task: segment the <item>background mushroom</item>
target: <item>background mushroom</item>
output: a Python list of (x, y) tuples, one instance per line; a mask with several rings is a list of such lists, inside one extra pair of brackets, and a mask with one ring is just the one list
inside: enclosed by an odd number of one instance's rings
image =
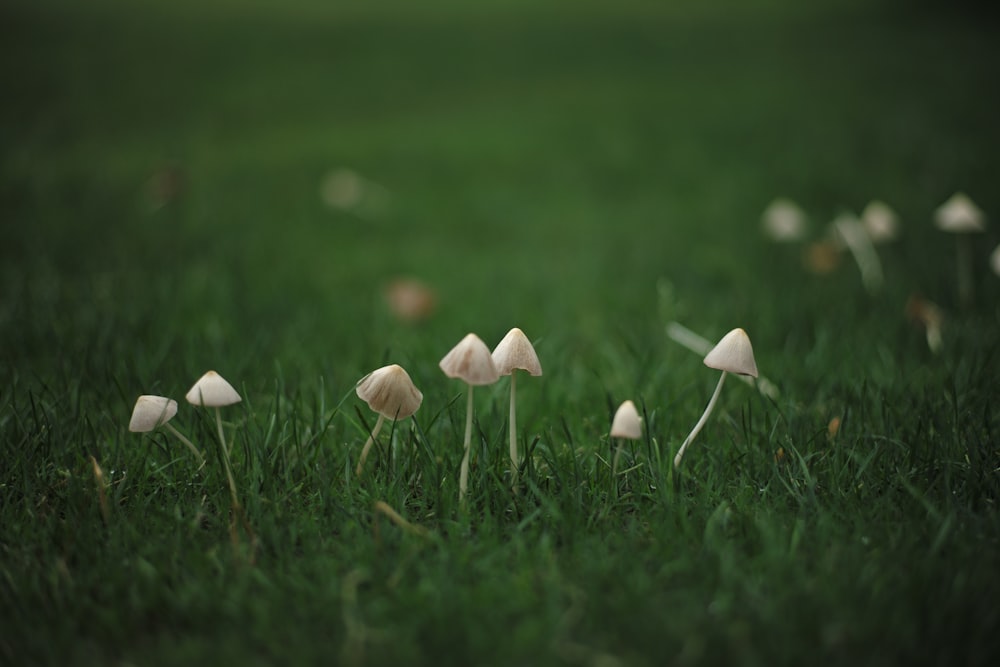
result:
[(377, 369), (359, 381), (356, 390), (357, 395), (368, 404), (369, 408), (378, 413), (378, 418), (362, 450), (355, 474), (360, 475), (369, 452), (386, 418), (397, 420), (404, 419), (412, 415), (420, 406), (423, 398), (422, 393), (416, 388), (407, 372), (399, 365), (393, 364)]
[(467, 409), (464, 442), (464, 453), (460, 470), (460, 500), (464, 500), (467, 490), (470, 453), (473, 409), (473, 386), (494, 384), (500, 377), (490, 351), (483, 341), (475, 333), (469, 333), (439, 362), (439, 366), (446, 376), (463, 380), (468, 386)]
[(510, 375), (510, 401), (509, 424), (510, 455), (512, 475), (512, 485), (516, 492), (517, 479), (519, 467), (519, 458), (517, 448), (516, 407), (516, 369), (526, 370), (531, 376), (542, 376), (542, 369), (536, 353), (530, 341), (520, 329), (516, 327), (511, 329), (495, 348), (492, 354), (493, 360), (500, 376)]
[(721, 375), (715, 390), (704, 412), (677, 452), (674, 461), (674, 468), (679, 468), (684, 452), (704, 425), (712, 411), (721, 391), (727, 373), (733, 373), (750, 376), (757, 378), (758, 372), (750, 340), (743, 328), (737, 328), (726, 334), (712, 350), (706, 356), (703, 363), (707, 366), (722, 371)]
[(985, 231), (985, 215), (964, 193), (957, 192), (935, 211), (934, 221), (937, 229), (956, 235), (956, 264), (959, 300), (964, 305), (970, 305), (973, 299), (972, 253), (971, 234)]

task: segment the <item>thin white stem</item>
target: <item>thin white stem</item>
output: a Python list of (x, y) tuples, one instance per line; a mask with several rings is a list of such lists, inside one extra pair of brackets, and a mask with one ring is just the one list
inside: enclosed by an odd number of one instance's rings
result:
[(473, 386), (468, 384), (467, 415), (464, 440), (464, 455), (461, 463), (460, 474), (460, 502), (463, 502), (467, 491), (470, 453), (471, 449), (472, 418), (473, 414)]
[(359, 461), (356, 468), (356, 475), (361, 476), (366, 459), (373, 444), (385, 420), (385, 416), (380, 413), (375, 425), (362, 450)]
[(703, 427), (712, 411), (721, 391), (725, 379), (727, 375), (727, 371), (722, 371), (719, 381), (713, 394), (705, 410), (691, 432), (683, 442), (674, 459), (674, 465), (675, 469), (679, 468), (684, 453), (686, 449)]
[(199, 469), (204, 463), (204, 457), (191, 441), (170, 424), (164, 424), (165, 428), (181, 441), (195, 456), (199, 463)]
[(515, 398), (516, 396), (516, 378), (517, 370), (513, 369), (511, 373), (510, 386), (510, 400), (509, 423), (511, 470), (511, 482), (515, 495), (518, 491), (517, 485), (518, 481), (519, 461), (517, 445), (516, 406)]
[(617, 470), (618, 464), (623, 448), (624, 443), (624, 439), (618, 438), (618, 445), (615, 454), (613, 458), (612, 467), (612, 473), (613, 477), (617, 475)]

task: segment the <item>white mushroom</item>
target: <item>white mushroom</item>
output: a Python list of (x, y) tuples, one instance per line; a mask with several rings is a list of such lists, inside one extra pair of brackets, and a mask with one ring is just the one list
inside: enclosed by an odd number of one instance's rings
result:
[(530, 341), (520, 329), (515, 327), (510, 330), (493, 351), (492, 358), (500, 376), (510, 375), (510, 396), (509, 429), (510, 454), (512, 474), (512, 485), (516, 493), (519, 465), (519, 458), (517, 448), (516, 405), (516, 369), (525, 370), (532, 376), (542, 376), (542, 370), (538, 357)]
[(722, 371), (718, 384), (704, 412), (677, 452), (674, 461), (674, 467), (679, 468), (684, 452), (704, 425), (712, 411), (721, 391), (727, 373), (758, 377), (758, 372), (750, 340), (743, 328), (737, 328), (726, 334), (712, 350), (707, 354), (703, 361), (706, 366)]
[(413, 383), (409, 375), (401, 366), (394, 364), (377, 369), (359, 381), (356, 390), (358, 397), (365, 401), (371, 409), (379, 415), (374, 427), (362, 450), (356, 469), (356, 474), (360, 475), (370, 449), (386, 418), (394, 420), (404, 419), (412, 415), (420, 406), (423, 396)]
[(985, 232), (985, 214), (963, 193), (957, 192), (935, 211), (935, 224), (939, 230), (956, 235), (958, 288), (959, 300), (964, 305), (970, 305), (973, 299), (972, 252), (970, 234)]
[(140, 395), (134, 406), (129, 425), (129, 431), (141, 433), (150, 432), (162, 426), (180, 440), (196, 457), (201, 465), (204, 461), (202, 454), (189, 439), (168, 423), (176, 414), (178, 410), (177, 401), (166, 397), (153, 395)]
[(469, 333), (439, 362), (439, 366), (446, 376), (463, 380), (468, 385), (467, 410), (464, 443), (464, 452), (460, 472), (460, 501), (464, 501), (467, 490), (471, 440), (473, 409), (473, 387), (494, 384), (499, 378), (499, 374), (489, 349), (481, 339), (473, 333)]
[(614, 438), (618, 438), (619, 442), (612, 462), (612, 474), (616, 475), (618, 463), (623, 447), (623, 439), (636, 440), (642, 438), (642, 422), (635, 405), (631, 400), (626, 400), (617, 409), (613, 419), (609, 435)]

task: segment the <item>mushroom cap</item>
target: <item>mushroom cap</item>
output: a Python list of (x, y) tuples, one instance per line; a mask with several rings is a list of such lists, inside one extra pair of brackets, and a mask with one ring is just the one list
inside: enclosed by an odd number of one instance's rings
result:
[(510, 375), (514, 369), (520, 369), (528, 371), (531, 376), (542, 376), (542, 369), (536, 353), (530, 341), (520, 329), (516, 327), (509, 331), (492, 352), (492, 358), (500, 375)]
[(711, 368), (737, 374), (758, 377), (758, 371), (749, 337), (742, 328), (736, 328), (725, 335), (703, 360), (705, 365)]
[(469, 333), (439, 362), (439, 366), (446, 376), (461, 379), (470, 385), (487, 385), (495, 383), (499, 378), (499, 374), (490, 351), (484, 342), (475, 333)]
[(895, 240), (899, 234), (899, 218), (893, 209), (883, 202), (878, 200), (872, 200), (861, 213), (861, 220), (869, 236), (873, 243), (878, 243)]
[(764, 232), (771, 240), (779, 242), (791, 242), (803, 239), (807, 232), (807, 217), (804, 211), (796, 204), (787, 198), (779, 197), (772, 201), (767, 207), (762, 214), (761, 220)]
[(980, 232), (985, 230), (985, 217), (983, 212), (973, 203), (971, 199), (962, 192), (957, 192), (935, 211), (935, 225), (943, 231), (954, 233)]
[(166, 397), (153, 395), (140, 395), (136, 401), (129, 425), (129, 432), (149, 432), (173, 418), (178, 410), (177, 401)]
[(631, 400), (626, 400), (619, 407), (614, 416), (610, 432), (611, 437), (623, 438), (635, 440), (641, 438), (642, 434), (641, 423), (641, 419), (635, 406)]
[(221, 376), (212, 369), (203, 375), (192, 387), (186, 395), (186, 400), (193, 405), (207, 407), (221, 407), (237, 403), (242, 400), (240, 396), (232, 386)]
[(407, 372), (399, 365), (393, 364), (375, 370), (360, 380), (356, 388), (357, 396), (364, 400), (372, 410), (390, 419), (403, 419), (410, 416), (419, 408), (423, 397), (421, 392), (416, 388)]

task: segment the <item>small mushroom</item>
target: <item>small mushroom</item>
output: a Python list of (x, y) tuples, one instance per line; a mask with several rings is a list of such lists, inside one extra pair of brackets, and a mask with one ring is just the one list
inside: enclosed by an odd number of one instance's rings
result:
[(937, 305), (917, 295), (911, 295), (906, 303), (905, 310), (907, 317), (916, 324), (924, 328), (928, 347), (932, 352), (937, 353), (943, 349), (942, 325), (944, 321), (944, 313)]
[(684, 452), (704, 425), (712, 411), (721, 391), (727, 373), (732, 373), (754, 377), (758, 377), (758, 372), (750, 340), (743, 328), (737, 328), (726, 334), (706, 356), (703, 361), (705, 365), (711, 368), (722, 371), (718, 384), (704, 412), (677, 452), (674, 461), (674, 468), (679, 468)]
[(369, 408), (378, 413), (378, 419), (362, 450), (355, 474), (360, 475), (369, 452), (386, 418), (398, 421), (412, 415), (420, 406), (423, 398), (422, 393), (416, 388), (407, 372), (399, 365), (393, 364), (375, 370), (358, 382), (356, 389), (357, 396), (368, 404)]
[[(238, 496), (229, 458), (229, 451), (222, 424), (220, 408), (240, 402), (242, 399), (230, 383), (214, 370), (208, 370), (191, 388), (185, 398), (191, 405), (215, 408), (216, 422), (222, 457), (229, 486), (234, 513), (233, 520), (239, 515), (245, 519)], [(231, 530), (235, 543), (235, 524), (231, 524)]]
[(516, 407), (516, 369), (526, 370), (531, 376), (542, 376), (542, 370), (539, 360), (531, 342), (520, 329), (515, 327), (510, 330), (492, 352), (492, 358), (500, 376), (510, 375), (510, 396), (509, 429), (510, 452), (512, 475), (512, 486), (516, 490), (519, 461), (517, 446)]
[(636, 440), (642, 438), (642, 430), (641, 419), (634, 403), (630, 400), (626, 400), (617, 409), (613, 419), (609, 435), (620, 440), (612, 462), (612, 475), (616, 474), (619, 460), (625, 439)]
[(460, 501), (464, 500), (467, 491), (473, 412), (473, 387), (494, 384), (499, 378), (499, 374), (489, 349), (481, 339), (473, 333), (469, 333), (450, 351), (439, 361), (439, 366), (446, 376), (463, 380), (468, 385), (467, 410), (464, 443), (464, 452), (460, 472)]
[(862, 211), (860, 219), (871, 241), (876, 244), (895, 240), (899, 235), (899, 218), (895, 211), (884, 202), (877, 200), (872, 200)]
[(807, 218), (805, 212), (796, 204), (787, 198), (779, 197), (772, 201), (763, 212), (761, 221), (764, 232), (771, 240), (778, 242), (793, 242), (802, 240), (807, 234)]
[(971, 234), (985, 231), (985, 215), (964, 193), (959, 192), (955, 194), (935, 211), (935, 224), (938, 229), (956, 235), (958, 289), (959, 299), (963, 305), (970, 305), (973, 299), (973, 291)]
[(189, 439), (168, 423), (176, 414), (178, 409), (177, 402), (167, 397), (152, 395), (140, 395), (134, 406), (129, 425), (129, 431), (141, 433), (150, 432), (162, 426), (180, 440), (196, 457), (200, 464), (204, 463), (204, 457)]

